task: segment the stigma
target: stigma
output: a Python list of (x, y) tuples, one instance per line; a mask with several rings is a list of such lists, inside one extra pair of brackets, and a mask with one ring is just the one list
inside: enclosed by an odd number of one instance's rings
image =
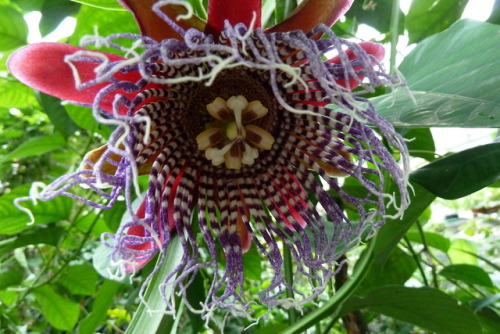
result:
[(226, 100), (220, 97), (217, 98), (206, 106), (207, 112), (215, 119), (205, 124), (205, 130), (199, 134), (196, 138), (198, 149), (205, 151), (205, 156), (215, 167), (225, 163), (226, 168), (231, 169), (241, 169), (242, 165), (253, 165), (259, 156), (259, 150), (270, 150), (275, 140), (270, 133), (253, 123), (254, 121), (263, 117), (268, 113), (268, 109), (258, 100), (248, 102), (243, 95), (233, 96)]

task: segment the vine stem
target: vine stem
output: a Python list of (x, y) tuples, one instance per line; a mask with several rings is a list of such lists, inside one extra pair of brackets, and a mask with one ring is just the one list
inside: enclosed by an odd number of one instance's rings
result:
[(389, 69), (391, 73), (394, 73), (396, 68), (396, 64), (397, 46), (399, 38), (399, 33), (400, 11), (400, 0), (394, 0), (393, 3), (391, 16), (390, 29), (390, 42), (391, 46), (390, 59), (390, 65)]
[[(291, 287), (293, 286), (293, 266), (291, 253), (289, 249), (286, 245), (283, 245), (284, 263), (284, 268), (285, 280), (287, 284)], [(295, 323), (297, 319), (297, 313), (296, 308), (292, 307), (287, 310), (289, 318), (289, 324)], [(287, 298), (294, 298), (293, 290), (287, 288), (286, 293)]]
[(333, 322), (335, 322), (341, 317), (340, 308), (345, 301), (352, 296), (356, 289), (361, 283), (366, 276), (373, 263), (373, 259), (376, 237), (369, 242), (369, 243), (364, 253), (359, 261), (351, 278), (332, 298), (319, 308), (306, 315), (285, 330), (280, 333), (283, 334), (298, 334), (315, 325), (316, 323), (325, 318), (333, 315)]

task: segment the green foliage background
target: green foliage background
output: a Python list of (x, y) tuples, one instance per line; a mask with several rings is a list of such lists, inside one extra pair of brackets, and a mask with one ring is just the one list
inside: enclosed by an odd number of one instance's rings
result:
[[(416, 46), (399, 65), (398, 70), (407, 80), (408, 89), (380, 95), (372, 98), (381, 114), (396, 125), (409, 142), (411, 156), (430, 162), (411, 174), (413, 188), (412, 203), (403, 220), (389, 221), (368, 244), (349, 254), (348, 280), (343, 284), (333, 284), (316, 303), (305, 307), (303, 315), (292, 310), (274, 309), (257, 324), (247, 329), (246, 333), (350, 333), (344, 325), (354, 318), (377, 333), (500, 333), (499, 291), (500, 273), (499, 267), (500, 141), (496, 142), (440, 156), (436, 152), (430, 127), (500, 127), (500, 51), (500, 1), (496, 1), (488, 23), (459, 19), (468, 0), (414, 0), (406, 17), (400, 10), (398, 0), (356, 0), (344, 20), (332, 29), (342, 37), (355, 37), (360, 24), (367, 24), (382, 33), (380, 42), (389, 43), (391, 64), (394, 66), (399, 37), (405, 33)], [(77, 20), (75, 31), (64, 42), (77, 45), (83, 35), (94, 33), (95, 26), (101, 36), (117, 32), (139, 33), (131, 14), (121, 9), (116, 0), (0, 0), (0, 333), (176, 333), (209, 332), (199, 315), (191, 313), (180, 302), (176, 319), (157, 313), (150, 315), (137, 297), (141, 282), (151, 270), (151, 265), (142, 270), (134, 280), (113, 281), (107, 273), (106, 257), (99, 240), (101, 233), (115, 231), (126, 208), (120, 203), (108, 211), (95, 210), (65, 197), (37, 204), (24, 202), (36, 219), (28, 225), (29, 217), (13, 205), (13, 199), (28, 195), (33, 182), (49, 183), (59, 176), (75, 169), (87, 151), (104, 143), (112, 130), (96, 122), (87, 108), (61, 104), (59, 100), (26, 87), (8, 74), (5, 62), (11, 52), (27, 43), (28, 27), (23, 15), (35, 11), (42, 13), (39, 29), (43, 36), (49, 34), (69, 15)], [(255, 282), (265, 275), (266, 265), (253, 247), (244, 257), (248, 292), (257, 293), (260, 288)], [(279, 22), (293, 10), (297, 2), (284, 0), (263, 0), (263, 16), (269, 25)], [(234, 317), (223, 318), (223, 313), (214, 315), (208, 325), (214, 332), (241, 333), (251, 324), (247, 320)], [(477, 216), (466, 221), (437, 221), (430, 216), (437, 206), (458, 210), (475, 210)], [(203, 297), (205, 280), (199, 275), (188, 293), (194, 299)], [(178, 245), (173, 243), (169, 250), (171, 256), (159, 275), (158, 281), (177, 260)], [(145, 295), (149, 303), (161, 308), (154, 280)], [(207, 1), (192, 1), (201, 17)], [(267, 310), (256, 306), (257, 314)], [(289, 261), (286, 266), (293, 271), (293, 264)], [(415, 100), (408, 98), (408, 90)]]

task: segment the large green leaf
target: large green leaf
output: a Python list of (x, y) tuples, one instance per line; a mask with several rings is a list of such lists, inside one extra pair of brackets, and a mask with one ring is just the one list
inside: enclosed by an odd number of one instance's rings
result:
[(163, 312), (167, 309), (160, 293), (160, 289), (166, 289), (165, 292), (168, 297), (172, 296), (172, 285), (163, 286), (163, 281), (181, 261), (183, 251), (179, 238), (175, 237), (171, 241), (165, 253), (167, 257), (162, 265), (150, 282), (144, 296), (144, 300), (140, 305), (133, 317), (131, 322), (125, 333), (127, 334), (144, 333), (156, 333), (160, 326), (163, 318), (165, 316)]
[(96, 285), (99, 278), (97, 273), (92, 266), (88, 265), (74, 265), (66, 268), (62, 275), (57, 281), (57, 283), (62, 285), (70, 291), (74, 295), (92, 295), (95, 291)]
[(344, 314), (355, 310), (364, 309), (381, 314), (410, 323), (431, 331), (442, 334), (462, 334), (481, 333), (481, 327), (479, 322), (470, 308), (460, 304), (454, 299), (438, 289), (425, 287), (423, 288), (411, 288), (400, 286), (385, 286), (371, 291), (367, 296), (362, 298), (358, 297), (351, 298), (344, 304), (342, 312)]
[(0, 51), (4, 51), (11, 50), (17, 48), (26, 44), (26, 39), (28, 32), (28, 28), (26, 23), (21, 13), (9, 6), (1, 5), (0, 8)]
[(361, 285), (356, 292), (357, 295), (365, 295), (370, 291), (378, 287), (388, 285), (403, 285), (411, 276), (417, 268), (417, 264), (411, 255), (404, 253), (399, 247), (395, 247), (388, 258), (382, 265), (372, 266)]
[(500, 42), (500, 26), (487, 23), (468, 20), (461, 20), (448, 29), (421, 42), (402, 62), (399, 69), (406, 79), (409, 88), (414, 96), (416, 104), (414, 104), (405, 89), (397, 89), (394, 93), (376, 97), (372, 99), (381, 115), (397, 126), (412, 127), (500, 127), (500, 96), (498, 92), (498, 83), (500, 79), (500, 66), (498, 66), (498, 55), (496, 51)]
[(66, 145), (64, 138), (58, 133), (45, 136), (38, 137), (32, 138), (28, 140), (22, 144), (12, 151), (0, 158), (0, 162), (9, 160), (41, 155), (62, 147)]
[(80, 311), (80, 305), (77, 303), (69, 300), (59, 294), (49, 285), (43, 285), (32, 291), (36, 299), (41, 306), (41, 310), (44, 317), (54, 328), (67, 331), (71, 331), (77, 323)]
[(411, 180), (420, 184), (437, 196), (447, 199), (455, 199), (463, 197), (481, 189), (491, 184), (500, 179), (500, 143), (493, 143), (469, 149), (437, 160), (419, 169), (411, 174)]
[[(30, 218), (26, 212), (20, 210), (13, 204), (16, 198), (28, 196), (31, 185), (23, 185), (0, 197), (0, 235), (11, 235), (16, 234), (31, 227), (29, 224)], [(31, 201), (20, 202), (21, 206), (31, 211), (35, 219), (35, 224), (44, 224), (56, 222), (67, 219), (71, 213), (73, 201), (69, 198), (64, 196), (59, 196), (50, 201), (45, 202), (39, 201), (35, 204)]]
[(461, 17), (468, 0), (413, 0), (408, 14), (406, 18), (405, 25), (408, 31), (410, 43), (418, 42), (427, 37), (442, 31), (447, 28)]
[(492, 288), (494, 286), (492, 281), (489, 275), (481, 268), (477, 266), (466, 264), (458, 264), (456, 265), (451, 265), (446, 267), (440, 271), (440, 275), (449, 279), (459, 280), (465, 283), (473, 285), (478, 285)]
[(92, 306), (92, 310), (80, 323), (78, 329), (78, 334), (92, 334), (96, 332), (97, 327), (105, 321), (106, 317), (106, 312), (112, 303), (116, 295), (121, 284), (115, 281), (106, 280), (100, 288), (97, 294)]

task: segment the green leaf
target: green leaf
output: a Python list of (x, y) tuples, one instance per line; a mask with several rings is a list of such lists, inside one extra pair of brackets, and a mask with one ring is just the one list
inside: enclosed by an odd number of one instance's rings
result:
[(490, 277), (483, 269), (479, 267), (474, 265), (464, 264), (459, 264), (455, 265), (451, 265), (446, 267), (440, 271), (440, 275), (449, 279), (459, 280), (465, 283), (472, 285), (478, 285), (493, 288), (494, 286), (492, 281)]
[(0, 273), (0, 290), (4, 290), (9, 287), (11, 286), (20, 284), (23, 280), (23, 274), (21, 270), (17, 270), (20, 268), (16, 268), (15, 270), (10, 270), (3, 272)]
[(120, 283), (114, 281), (106, 280), (98, 291), (93, 303), (92, 304), (92, 310), (80, 323), (78, 327), (78, 334), (91, 334), (95, 333), (97, 328), (105, 321), (106, 317), (106, 312), (110, 307), (121, 285)]
[(370, 291), (378, 287), (388, 285), (402, 285), (412, 276), (413, 272), (417, 269), (417, 265), (412, 256), (405, 253), (397, 246), (390, 254), (386, 261), (382, 265), (372, 266), (360, 287), (356, 292), (357, 295), (365, 295)]
[(70, 104), (65, 105), (65, 109), (68, 115), (73, 121), (78, 126), (83, 129), (89, 130), (93, 132), (96, 132), (105, 138), (108, 138), (112, 132), (111, 128), (105, 125), (98, 123), (94, 117), (90, 108), (88, 108)]
[(251, 280), (261, 280), (262, 267), (261, 263), (260, 254), (256, 246), (252, 243), (252, 247), (245, 253), (243, 257), (244, 273), (245, 277)]
[[(14, 237), (6, 240), (3, 240), (0, 245), (0, 254), (4, 254), (18, 248), (24, 247), (28, 245), (33, 245), (42, 244), (54, 246), (58, 245), (60, 238), (64, 231), (63, 227), (55, 226), (41, 227), (37, 226), (37, 227), (23, 233), (18, 234)], [(27, 214), (23, 213), (25, 219)]]
[(80, 307), (78, 303), (69, 300), (57, 293), (55, 291), (50, 285), (43, 285), (33, 290), (32, 292), (38, 302), (41, 306), (41, 310), (44, 317), (53, 327), (60, 330), (71, 331), (78, 321), (80, 311)]
[(36, 100), (33, 93), (33, 89), (15, 80), (9, 80), (0, 78), (0, 108), (17, 108), (19, 109), (31, 107), (36, 104)]
[[(432, 232), (424, 232), (425, 243), (429, 246), (440, 250), (445, 253), (447, 253), (450, 247), (451, 243), (449, 239), (445, 237), (440, 234)], [(416, 231), (408, 231), (406, 236), (410, 241), (419, 243), (423, 244), (423, 242), (420, 233)]]
[(483, 328), (483, 334), (498, 334), (500, 326), (500, 315), (496, 309), (489, 307), (487, 307), (480, 310), (476, 313), (477, 316), (480, 321)]
[(91, 334), (95, 333), (97, 328), (105, 321), (106, 317), (106, 312), (111, 305), (118, 291), (121, 284), (117, 282), (109, 280), (106, 280), (100, 288), (92, 305), (92, 309), (90, 313), (80, 322), (78, 329), (78, 334)]
[(39, 26), (40, 31), (42, 36), (45, 36), (57, 28), (57, 27), (65, 18), (74, 14), (78, 12), (80, 5), (74, 1), (62, 0), (44, 0), (41, 10), (42, 16)]
[(60, 284), (66, 288), (74, 295), (90, 295), (94, 294), (97, 282), (99, 278), (98, 274), (91, 266), (87, 265), (74, 265), (66, 268), (64, 272), (56, 282)]
[(26, 39), (28, 32), (28, 28), (26, 23), (24, 20), (23, 15), (12, 7), (4, 5), (0, 5), (0, 51), (6, 51), (14, 49), (22, 46), (27, 44)]
[(343, 314), (357, 310), (363, 309), (382, 314), (403, 321), (407, 322), (431, 331), (443, 334), (462, 334), (481, 333), (481, 327), (478, 320), (473, 313), (471, 309), (458, 303), (459, 302), (438, 289), (425, 287), (423, 288), (411, 288), (400, 286), (384, 286), (371, 291), (365, 298), (353, 297), (344, 304), (342, 311)]
[[(166, 259), (150, 282), (144, 296), (144, 300), (140, 305), (126, 331), (125, 334), (140, 333), (156, 333), (164, 316), (163, 312), (167, 309), (160, 293), (160, 289), (166, 289), (165, 293), (168, 299), (173, 294), (172, 285), (162, 286), (164, 280), (176, 267), (181, 261), (183, 252), (181, 244), (178, 237), (174, 237), (171, 241), (165, 253), (168, 254)], [(153, 309), (155, 312), (148, 311)]]
[(83, 4), (103, 9), (121, 11), (125, 11), (124, 7), (120, 5), (120, 3), (116, 0), (72, 0), (72, 1)]
[(59, 134), (53, 134), (49, 135), (40, 137), (32, 138), (28, 140), (22, 144), (12, 151), (0, 158), (0, 162), (8, 160), (17, 159), (34, 156), (39, 156), (59, 148), (65, 147), (66, 143), (63, 137)]
[(433, 35), (442, 31), (447, 28), (461, 17), (468, 0), (413, 0), (408, 14), (405, 21), (409, 36), (409, 42), (414, 43), (418, 42), (429, 36)]
[(454, 154), (444, 157), (425, 166), (412, 173), (410, 177), (412, 181), (416, 182), (423, 186), (437, 196), (447, 199), (455, 199), (463, 197), (479, 190), (491, 184), (500, 179), (500, 143), (493, 143), (476, 147)]
[[(88, 6), (82, 6), (77, 16), (77, 24), (75, 28), (75, 31), (71, 37), (70, 42), (77, 45), (81, 37), (94, 34), (94, 27), (97, 27), (97, 31), (100, 36), (107, 36), (113, 33), (140, 33), (131, 13), (127, 11), (115, 11), (111, 13), (107, 10)], [(118, 5), (120, 4), (114, 0), (112, 0)], [(129, 42), (130, 47), (132, 42)], [(116, 50), (110, 50), (116, 52)]]
[[(0, 197), (0, 235), (14, 235), (35, 225), (29, 225), (30, 219), (26, 212), (22, 211), (14, 205), (14, 200), (18, 198), (28, 196), (31, 185), (23, 185)], [(59, 196), (48, 202), (38, 201), (36, 205), (31, 201), (20, 202), (21, 206), (31, 211), (35, 219), (34, 224), (43, 224), (52, 223), (68, 219), (74, 204), (70, 198), (63, 196)]]
[(464, 239), (457, 239), (452, 241), (450, 248), (448, 251), (448, 255), (452, 264), (463, 264), (478, 265), (477, 257), (472, 254), (476, 254), (476, 245), (469, 241)]
[[(351, 19), (360, 24), (362, 23), (370, 26), (382, 33), (387, 33), (390, 31), (392, 8), (395, 0), (378, 0), (376, 1), (354, 1), (350, 9), (346, 14), (346, 17)], [(401, 35), (404, 31), (404, 14), (400, 11), (399, 15), (400, 19), (399, 29), (398, 30)]]
[(404, 76), (416, 102), (414, 105), (405, 89), (397, 89), (394, 93), (372, 98), (380, 114), (396, 126), (409, 127), (500, 127), (500, 97), (498, 93), (498, 83), (500, 79), (500, 66), (498, 66), (498, 56), (495, 51), (500, 43), (500, 26), (468, 20), (461, 20), (443, 32), (433, 36), (420, 43), (402, 62), (399, 69)]
[(78, 127), (68, 115), (65, 109), (61, 104), (61, 100), (52, 96), (39, 92), (38, 91), (36, 95), (43, 112), (46, 113), (54, 127), (62, 136), (66, 139), (76, 131)]

